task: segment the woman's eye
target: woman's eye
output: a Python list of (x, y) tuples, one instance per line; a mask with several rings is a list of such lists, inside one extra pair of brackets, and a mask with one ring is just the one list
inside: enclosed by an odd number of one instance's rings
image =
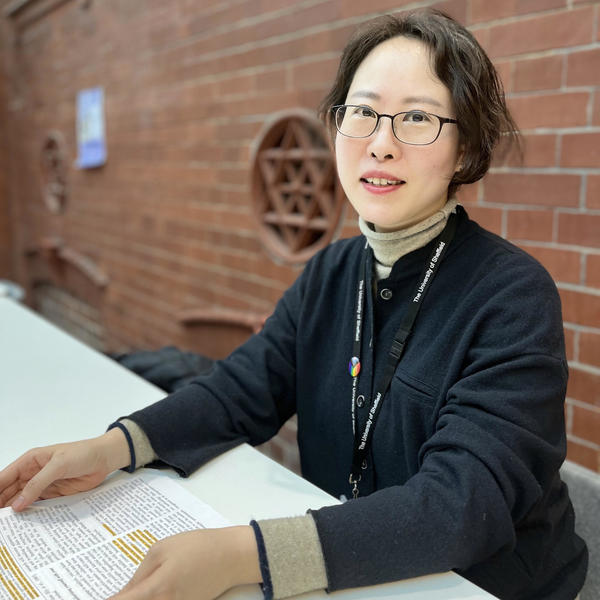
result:
[(405, 122), (418, 124), (421, 123), (427, 123), (431, 121), (430, 117), (426, 113), (419, 111), (410, 111), (404, 115), (403, 121)]
[(366, 107), (355, 107), (353, 114), (354, 116), (366, 118), (371, 118), (375, 115), (374, 114), (373, 110)]

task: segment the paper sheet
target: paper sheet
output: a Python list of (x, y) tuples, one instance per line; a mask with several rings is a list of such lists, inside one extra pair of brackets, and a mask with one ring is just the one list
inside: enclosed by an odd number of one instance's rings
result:
[(96, 490), (82, 494), (37, 503), (24, 513), (14, 513), (11, 508), (0, 509), (0, 600), (104, 600), (119, 591), (130, 579), (149, 548), (160, 539), (188, 530), (230, 525), (223, 517), (167, 476), (150, 472), (140, 472), (130, 476), (120, 475)]

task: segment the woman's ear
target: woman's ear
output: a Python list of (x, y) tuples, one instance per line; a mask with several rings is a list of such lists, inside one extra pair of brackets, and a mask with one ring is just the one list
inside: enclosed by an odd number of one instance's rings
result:
[(461, 145), (457, 159), (455, 169), (455, 174), (459, 172), (463, 169), (464, 165), (463, 163), (465, 151), (464, 150), (464, 145)]

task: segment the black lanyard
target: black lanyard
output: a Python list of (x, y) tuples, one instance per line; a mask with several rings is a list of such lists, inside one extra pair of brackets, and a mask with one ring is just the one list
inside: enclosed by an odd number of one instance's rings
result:
[(373, 432), (382, 404), (383, 399), (389, 387), (398, 364), (402, 356), (406, 342), (412, 330), (425, 296), (438, 270), (447, 249), (454, 236), (456, 228), (456, 214), (452, 213), (449, 218), (446, 225), (435, 241), (431, 255), (424, 267), (413, 295), (400, 326), (393, 340), (384, 371), (376, 383), (374, 397), (364, 429), (360, 432), (357, 426), (355, 408), (359, 374), (361, 366), (360, 357), (365, 295), (369, 278), (366, 271), (367, 249), (363, 253), (360, 270), (361, 278), (358, 284), (355, 315), (353, 354), (349, 364), (349, 371), (353, 379), (351, 412), (354, 437), (354, 446), (352, 468), (348, 482), (353, 486), (352, 492), (354, 498), (358, 497), (358, 484), (361, 479), (361, 468), (370, 446)]

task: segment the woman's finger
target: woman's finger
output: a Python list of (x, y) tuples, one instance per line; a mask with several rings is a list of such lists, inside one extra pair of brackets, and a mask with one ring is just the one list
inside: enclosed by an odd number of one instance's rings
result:
[(162, 596), (157, 593), (157, 587), (160, 583), (160, 576), (156, 568), (147, 575), (142, 575), (139, 579), (135, 579), (144, 563), (142, 563), (129, 583), (117, 594), (109, 600), (159, 600)]
[(160, 565), (160, 560), (155, 559), (156, 553), (152, 551), (149, 551), (142, 562), (136, 570), (133, 576), (123, 589), (122, 591), (129, 591), (156, 572)]
[(19, 496), (20, 496), (21, 492), (21, 488), (19, 487), (18, 487), (14, 494), (10, 497), (7, 498), (4, 504), (4, 507), (7, 507), (12, 506)]
[(23, 478), (21, 473), (23, 468), (24, 457), (21, 457), (0, 471), (0, 507), (6, 507), (8, 499), (14, 495), (14, 489)]
[(16, 481), (11, 484), (5, 487), (3, 491), (0, 494), (0, 508), (3, 508), (12, 504), (21, 491), (23, 485), (18, 481)]
[(28, 481), (17, 498), (12, 504), (13, 509), (17, 512), (24, 510), (35, 501), (40, 498), (44, 490), (52, 484), (56, 480), (63, 476), (64, 466), (60, 460), (53, 457), (41, 470)]

